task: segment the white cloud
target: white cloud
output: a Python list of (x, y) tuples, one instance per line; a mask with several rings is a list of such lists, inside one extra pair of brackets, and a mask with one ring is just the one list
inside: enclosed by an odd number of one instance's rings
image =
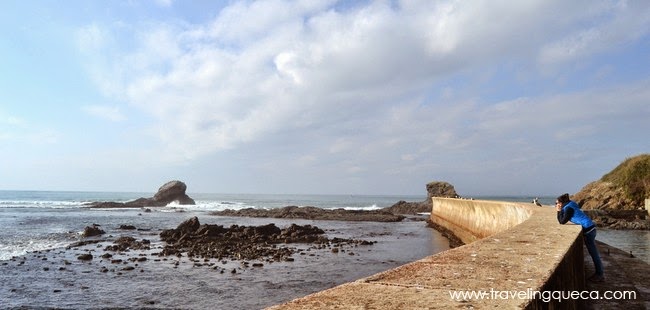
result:
[[(208, 156), (219, 151), (262, 145), (269, 148), (268, 166), (316, 166), (357, 175), (378, 171), (429, 174), (436, 172), (484, 171), (491, 166), (481, 161), (493, 161), (497, 167), (525, 167), (521, 159), (545, 160), (556, 157), (549, 151), (557, 144), (593, 138), (617, 125), (606, 118), (626, 118), (647, 110), (648, 93), (642, 90), (648, 82), (602, 90), (589, 89), (570, 91), (510, 95), (495, 99), (481, 98), (477, 90), (486, 79), (492, 88), (520, 88), (517, 84), (502, 85), (493, 72), (508, 69), (529, 75), (519, 83), (541, 80), (535, 66), (565, 64), (614, 49), (648, 34), (648, 6), (636, 1), (625, 8), (617, 2), (569, 1), (438, 1), (371, 2), (348, 8), (333, 5), (334, 1), (272, 1), (233, 2), (206, 25), (150, 23), (132, 26), (135, 46), (122, 50), (104, 45), (121, 30), (98, 29), (93, 25), (80, 32), (81, 45), (100, 48), (96, 79), (106, 91), (151, 115), (157, 120), (155, 131), (166, 149), (164, 153), (182, 160)], [(119, 121), (120, 111), (96, 107), (87, 111)], [(453, 163), (455, 158), (474, 159), (459, 167), (439, 163)]]
[[(579, 60), (600, 52), (614, 48), (646, 35), (650, 32), (650, 7), (645, 1), (614, 1), (610, 2), (593, 3), (587, 6), (584, 17), (573, 20), (574, 23), (583, 23), (590, 26), (577, 27), (569, 31), (567, 35), (547, 44), (540, 50), (539, 59), (541, 65), (561, 65), (574, 60)], [(586, 17), (600, 22), (588, 24), (584, 22)]]
[(125, 121), (127, 119), (125, 115), (121, 112), (120, 108), (116, 106), (95, 105), (83, 106), (82, 110), (90, 115), (106, 120), (110, 121), (115, 122)]
[(168, 8), (172, 6), (173, 2), (173, 0), (154, 0), (156, 4), (162, 7)]
[(6, 115), (0, 114), (0, 124), (2, 124), (14, 126), (24, 126), (27, 122), (21, 118), (11, 115)]
[(38, 125), (24, 118), (4, 113), (0, 110), (0, 141), (4, 141), (11, 142), (12, 147), (25, 143), (32, 145), (48, 145), (57, 143), (60, 139), (61, 135), (58, 131)]
[(100, 49), (104, 48), (108, 42), (107, 41), (108, 32), (97, 24), (91, 24), (77, 30), (76, 35), (76, 40), (78, 48), (83, 52), (90, 53)]

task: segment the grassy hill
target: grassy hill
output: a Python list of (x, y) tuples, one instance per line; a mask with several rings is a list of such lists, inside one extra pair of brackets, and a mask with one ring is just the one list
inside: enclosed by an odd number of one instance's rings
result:
[(645, 199), (650, 197), (650, 154), (643, 154), (626, 159), (614, 169), (598, 180), (588, 184), (572, 197), (594, 220), (598, 226), (616, 229), (650, 229), (650, 221), (648, 217), (648, 213), (645, 209)]
[(601, 179), (601, 181), (610, 182), (615, 186), (621, 188), (625, 198), (630, 200), (634, 205), (643, 206), (645, 198), (650, 198), (650, 154), (644, 154), (629, 158), (628, 158), (610, 172), (604, 175)]
[(577, 202), (586, 210), (594, 209), (603, 210), (634, 210), (645, 209), (645, 199), (650, 197), (650, 154), (641, 154), (624, 160), (624, 161), (611, 171), (603, 176), (601, 179), (588, 184), (571, 198)]

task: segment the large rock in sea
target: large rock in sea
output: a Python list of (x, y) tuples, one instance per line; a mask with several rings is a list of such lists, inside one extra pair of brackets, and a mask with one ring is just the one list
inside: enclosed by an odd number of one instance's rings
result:
[(194, 205), (195, 201), (186, 194), (187, 187), (185, 183), (175, 180), (166, 183), (160, 187), (158, 191), (154, 196), (152, 200), (159, 204), (166, 205), (172, 202), (176, 201), (182, 205)]
[(94, 208), (135, 208), (150, 207), (165, 206), (173, 202), (177, 202), (181, 205), (194, 205), (195, 201), (186, 194), (187, 185), (184, 183), (175, 179), (174, 181), (170, 181), (162, 185), (153, 197), (149, 198), (139, 198), (135, 200), (124, 203), (118, 202), (97, 202), (89, 204), (89, 207)]
[(432, 204), (432, 197), (445, 197), (452, 198), (459, 197), (453, 185), (447, 182), (441, 181), (433, 181), (426, 184), (427, 195), (427, 199), (421, 202), (412, 202), (400, 201), (388, 208), (385, 209), (394, 214), (413, 214), (431, 212)]

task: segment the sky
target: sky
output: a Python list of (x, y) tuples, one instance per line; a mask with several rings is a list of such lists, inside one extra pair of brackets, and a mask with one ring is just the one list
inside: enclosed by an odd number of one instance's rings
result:
[(341, 1), (329, 0), (285, 1), (146, 0), (104, 1), (95, 0), (41, 1), (8, 0), (0, 2), (0, 190), (45, 190), (154, 192), (168, 180), (183, 180), (191, 193), (334, 194), (367, 195), (426, 195), (425, 185), (431, 181), (447, 181), (463, 196), (510, 195), (555, 196), (565, 192), (573, 193), (605, 174), (629, 157), (650, 151), (650, 5), (648, 1), (581, 0), (479, 1)]

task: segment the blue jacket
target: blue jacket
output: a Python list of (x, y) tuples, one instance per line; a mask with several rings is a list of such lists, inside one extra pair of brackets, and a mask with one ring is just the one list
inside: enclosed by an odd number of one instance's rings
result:
[(560, 224), (564, 224), (570, 221), (573, 223), (581, 225), (584, 230), (591, 228), (595, 226), (594, 222), (579, 208), (578, 204), (573, 201), (570, 201), (562, 207), (561, 211), (557, 211), (557, 219)]

